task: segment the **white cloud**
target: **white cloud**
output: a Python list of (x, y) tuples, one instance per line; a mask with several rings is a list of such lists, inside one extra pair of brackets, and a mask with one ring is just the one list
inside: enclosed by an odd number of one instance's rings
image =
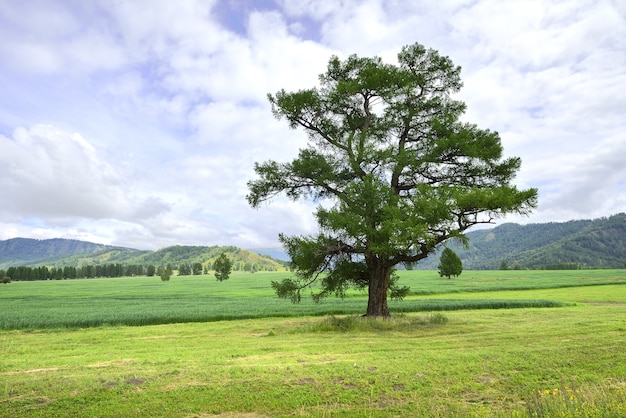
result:
[(29, 129), (16, 128), (13, 139), (0, 135), (0, 163), (5, 171), (0, 181), (3, 192), (3, 200), (2, 211), (16, 212), (26, 217), (31, 216), (61, 218), (87, 218), (92, 219), (115, 218), (126, 219), (151, 217), (167, 209), (166, 205), (154, 198), (136, 199), (128, 194), (130, 187), (112, 165), (100, 159), (96, 149), (78, 133), (63, 132), (51, 126), (38, 125)]
[(572, 153), (554, 161), (557, 168), (550, 173), (543, 173), (550, 175), (555, 179), (561, 179), (561, 189), (547, 196), (546, 206), (552, 210), (559, 210), (572, 214), (577, 218), (589, 214), (601, 216), (612, 209), (624, 204), (624, 179), (626, 179), (626, 168), (623, 157), (626, 153), (626, 140), (622, 137), (615, 137), (602, 141), (591, 149), (584, 155)]
[(45, 1), (34, 1), (27, 4), (18, 2), (4, 2), (0, 7), (0, 15), (4, 28), (0, 30), (3, 41), (0, 45), (0, 54), (7, 59), (6, 64), (22, 72), (38, 74), (75, 74), (114, 70), (123, 67), (129, 60), (128, 52), (119, 47), (115, 33), (111, 31), (110, 22), (102, 10), (89, 4), (74, 4)]
[(277, 232), (304, 233), (314, 231), (313, 203), (282, 200), (252, 211), (245, 199), (254, 161), (290, 160), (306, 142), (306, 135), (273, 118), (265, 95), (283, 88), (289, 91), (313, 87), (331, 55), (378, 55), (392, 63), (401, 46), (418, 41), (441, 52), (463, 67), (464, 88), (459, 96), (469, 105), (466, 120), (501, 133), (506, 155), (522, 156), (523, 164), (518, 180), (521, 187), (540, 187), (540, 206), (532, 217), (521, 221), (554, 221), (610, 215), (626, 207), (625, 174), (621, 160), (625, 148), (626, 74), (626, 8), (616, 0), (502, 2), (494, 0), (444, 0), (439, 2), (283, 0), (271, 2), (166, 1), (78, 1), (0, 2), (0, 159), (4, 171), (0, 179), (0, 239), (16, 236), (73, 237), (140, 248), (156, 248), (173, 244), (233, 244), (245, 247), (275, 245)]

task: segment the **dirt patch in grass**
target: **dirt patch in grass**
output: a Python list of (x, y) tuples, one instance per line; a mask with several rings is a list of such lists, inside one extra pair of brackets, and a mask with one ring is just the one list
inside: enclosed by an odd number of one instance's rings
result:
[(298, 381), (298, 384), (305, 385), (314, 384), (315, 382), (316, 381), (312, 378), (303, 378)]
[(334, 380), (335, 383), (340, 385), (344, 387), (346, 389), (355, 389), (358, 387), (355, 384), (346, 382), (343, 378), (339, 377)]
[(125, 381), (126, 384), (133, 385), (140, 385), (146, 382), (148, 380), (144, 378), (134, 377), (135, 378), (130, 378)]

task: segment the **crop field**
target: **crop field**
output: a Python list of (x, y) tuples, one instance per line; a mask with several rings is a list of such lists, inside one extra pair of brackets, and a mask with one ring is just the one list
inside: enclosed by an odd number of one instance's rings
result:
[(366, 295), (356, 292), (343, 299), (328, 299), (316, 304), (305, 297), (299, 306), (275, 297), (269, 284), (289, 273), (234, 273), (227, 282), (217, 282), (213, 276), (175, 276), (168, 282), (148, 277), (11, 283), (0, 287), (0, 417), (263, 417), (286, 416), (366, 417), (407, 416), (626, 416), (626, 270), (590, 270), (586, 271), (464, 271), (460, 278), (447, 280), (430, 271), (400, 271), (401, 283), (411, 286), (412, 294), (403, 301), (390, 301), (392, 320), (367, 320), (358, 316), (365, 311)]

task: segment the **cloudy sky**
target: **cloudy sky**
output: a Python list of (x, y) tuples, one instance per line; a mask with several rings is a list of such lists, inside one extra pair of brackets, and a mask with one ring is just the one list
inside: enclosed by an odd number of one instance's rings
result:
[(244, 248), (277, 247), (277, 233), (313, 233), (312, 204), (279, 199), (254, 211), (245, 200), (255, 161), (292, 159), (307, 140), (304, 134), (273, 118), (265, 94), (315, 86), (331, 55), (379, 56), (393, 63), (401, 46), (418, 42), (438, 50), (463, 68), (464, 87), (459, 96), (468, 106), (466, 120), (501, 133), (506, 155), (522, 157), (523, 167), (515, 182), (521, 187), (539, 187), (539, 208), (528, 218), (509, 217), (503, 221), (530, 223), (596, 218), (626, 211), (626, 4), (621, 0), (336, 0), (0, 0), (0, 240), (14, 237), (79, 239), (143, 249), (156, 249), (171, 245), (236, 245)]

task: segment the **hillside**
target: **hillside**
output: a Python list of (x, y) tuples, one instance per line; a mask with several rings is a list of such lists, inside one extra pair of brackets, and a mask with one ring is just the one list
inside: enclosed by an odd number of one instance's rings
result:
[[(456, 252), (462, 260), (465, 269), (499, 269), (503, 261), (511, 268), (559, 268), (576, 265), (582, 268), (623, 268), (626, 257), (626, 214), (622, 213), (610, 217), (591, 220), (578, 220), (561, 223), (552, 223), (521, 225), (515, 224), (504, 224), (494, 228), (469, 232), (470, 247), (466, 250), (461, 244), (452, 242), (448, 246)], [(438, 269), (440, 250), (421, 262), (414, 268), (425, 269)]]
[(70, 239), (54, 239), (42, 240), (22, 238), (14, 238), (0, 242), (0, 268), (4, 268), (12, 266), (31, 266), (52, 263), (60, 259), (78, 254), (82, 254), (92, 256), (99, 253), (114, 251), (119, 251), (130, 250), (123, 248)]
[(165, 265), (169, 263), (173, 265), (178, 265), (182, 263), (190, 264), (199, 263), (203, 264), (212, 263), (221, 253), (225, 253), (233, 263), (234, 270), (249, 270), (270, 271), (283, 270), (285, 265), (266, 256), (258, 254), (232, 246), (213, 246), (209, 247), (203, 246), (170, 246), (154, 252), (147, 252), (130, 258), (125, 261), (125, 264), (158, 265)]
[(284, 264), (272, 258), (231, 246), (222, 247), (218, 246), (173, 246), (154, 251), (144, 251), (135, 249), (102, 245), (76, 240), (58, 239), (42, 240), (15, 238), (0, 242), (0, 269), (6, 269), (10, 267), (25, 266), (35, 267), (40, 266), (54, 267), (58, 268), (67, 266), (78, 267), (111, 264), (154, 266), (170, 264), (175, 267), (183, 263), (189, 265), (200, 263), (206, 266), (211, 264), (223, 251), (231, 258), (234, 270), (265, 271), (285, 270)]

